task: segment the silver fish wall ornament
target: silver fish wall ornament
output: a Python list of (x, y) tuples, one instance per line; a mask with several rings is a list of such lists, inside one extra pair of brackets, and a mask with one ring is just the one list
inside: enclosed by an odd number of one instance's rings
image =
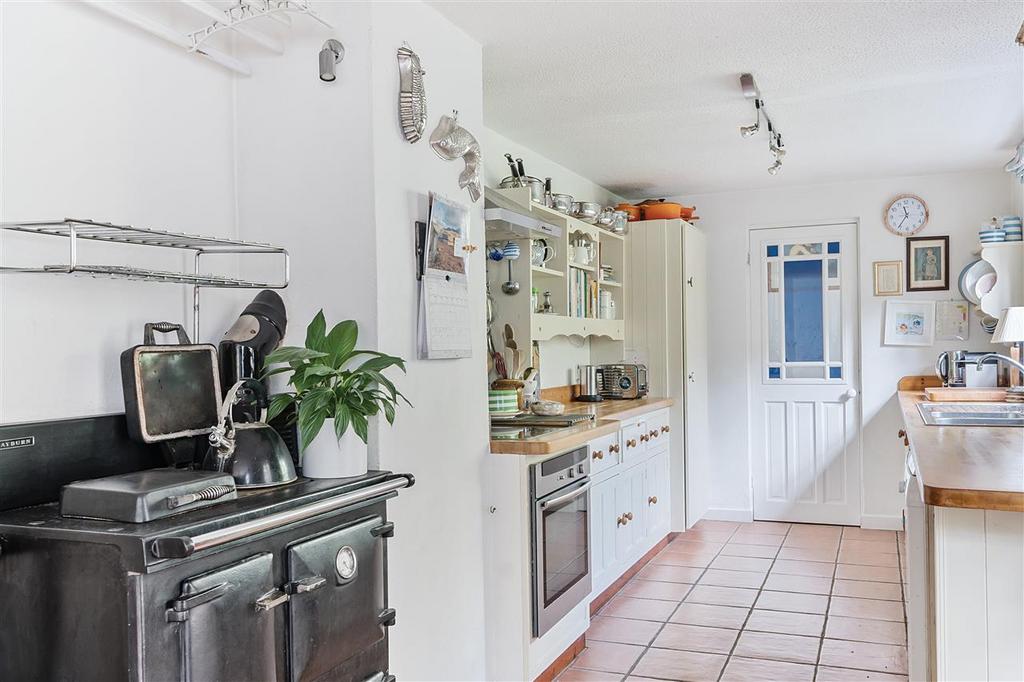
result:
[(408, 142), (415, 143), (421, 138), (425, 128), (427, 118), (426, 99), (423, 77), (426, 72), (421, 67), (420, 58), (410, 47), (406, 42), (397, 51), (400, 79), (400, 85), (398, 105), (399, 118), (403, 133)]
[(430, 137), (430, 146), (440, 158), (450, 161), (462, 158), (466, 166), (459, 176), (459, 187), (467, 189), (473, 202), (478, 201), (482, 194), (479, 165), (481, 157), (480, 145), (474, 136), (457, 123), (458, 112), (453, 110), (452, 115), (443, 115)]

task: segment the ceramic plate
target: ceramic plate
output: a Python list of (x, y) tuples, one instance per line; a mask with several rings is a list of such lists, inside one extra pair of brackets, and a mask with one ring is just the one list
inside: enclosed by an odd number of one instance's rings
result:
[(977, 282), (974, 289), (979, 300), (986, 294), (990, 292), (994, 286), (996, 281), (996, 275), (993, 273), (987, 273), (978, 278)]
[(980, 300), (975, 293), (975, 288), (979, 280), (983, 275), (996, 273), (991, 264), (984, 260), (978, 259), (971, 263), (962, 270), (959, 279), (959, 288), (963, 297), (975, 305), (980, 304)]

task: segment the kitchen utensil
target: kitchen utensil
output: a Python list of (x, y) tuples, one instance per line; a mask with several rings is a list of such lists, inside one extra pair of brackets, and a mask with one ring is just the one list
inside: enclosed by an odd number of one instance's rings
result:
[(528, 177), (525, 171), (524, 164), (522, 158), (517, 158), (516, 161), (518, 175), (520, 178), (524, 178)]
[(504, 189), (508, 188), (529, 187), (531, 191), (531, 200), (536, 203), (545, 204), (544, 184), (540, 179), (531, 176), (527, 176), (520, 179), (512, 177), (506, 177), (499, 183), (499, 187)]
[(573, 195), (558, 193), (551, 195), (551, 208), (563, 213), (567, 214), (571, 213), (573, 202)]
[(202, 508), (237, 498), (235, 482), (229, 474), (170, 468), (157, 468), (124, 474), (73, 482), (63, 487), (61, 494), (60, 512), (63, 517), (90, 518), (129, 523), (144, 523), (183, 512)]
[(593, 241), (580, 237), (572, 245), (572, 258), (574, 263), (585, 266), (589, 266), (596, 258), (596, 246)]
[(985, 260), (977, 259), (968, 265), (962, 270), (958, 280), (958, 285), (962, 296), (975, 305), (980, 305), (980, 299), (976, 294), (976, 286), (979, 280), (983, 275), (990, 274), (996, 274), (993, 266)]
[(552, 177), (546, 177), (544, 183), (544, 205), (550, 207), (552, 204)]
[(518, 281), (513, 281), (512, 262), (520, 257), (520, 246), (515, 242), (510, 240), (505, 245), (503, 249), (503, 256), (508, 262), (508, 280), (502, 284), (502, 292), (508, 295), (514, 295), (518, 293), (520, 289), (520, 285)]
[(577, 218), (585, 222), (592, 224), (596, 222), (598, 216), (601, 211), (601, 205), (595, 202), (587, 202), (574, 202), (572, 205), (572, 215)]
[(502, 414), (515, 413), (519, 411), (519, 404), (518, 391), (514, 389), (492, 389), (488, 391), (489, 407), (490, 414)]
[(679, 203), (669, 202), (663, 200), (650, 200), (646, 201), (641, 204), (644, 220), (668, 219), (675, 219), (680, 218), (683, 207)]
[(492, 353), (492, 358), (496, 375), (502, 379), (508, 379), (508, 374), (507, 367), (505, 363), (504, 358), (501, 352), (494, 350)]
[(640, 207), (627, 203), (620, 203), (615, 208), (619, 211), (626, 213), (628, 221), (632, 222), (641, 220), (642, 214)]
[(611, 231), (617, 234), (624, 235), (628, 233), (628, 222), (630, 221), (629, 214), (625, 211), (616, 210), (613, 215), (613, 221), (611, 225)]
[(565, 405), (560, 402), (548, 400), (539, 400), (534, 402), (530, 406), (531, 412), (538, 415), (545, 416), (555, 416), (563, 414), (565, 410)]
[(555, 257), (556, 253), (554, 248), (548, 245), (546, 239), (536, 239), (531, 241), (531, 263), (535, 266), (542, 267)]
[[(221, 393), (217, 362), (217, 349), (211, 344), (191, 344), (181, 325), (164, 322), (146, 324), (144, 328), (144, 343), (124, 351), (120, 357), (120, 363), (128, 433), (134, 440), (151, 443), (208, 434), (218, 423), (218, 401)], [(156, 331), (163, 333), (176, 332), (178, 345), (155, 345)]]
[(693, 216), (695, 212), (695, 206), (689, 207), (685, 206), (681, 206), (680, 214), (680, 218), (684, 220), (690, 220)]
[[(285, 305), (279, 294), (271, 290), (264, 290), (257, 294), (250, 304), (245, 307), (239, 317), (226, 333), (218, 346), (221, 387), (230, 387), (240, 380), (251, 378), (259, 380), (263, 375), (265, 357), (280, 345), (287, 328), (287, 317)], [(256, 421), (259, 413), (255, 398), (247, 388), (244, 388), (233, 411), (235, 421)]]
[(537, 375), (537, 370), (532, 366), (526, 368), (523, 372), (522, 377), (524, 381), (528, 381), (534, 379)]
[(580, 401), (589, 402), (598, 402), (603, 400), (601, 393), (601, 389), (603, 378), (603, 371), (599, 366), (593, 365), (580, 366), (579, 374), (580, 392), (576, 399)]
[(615, 217), (615, 209), (609, 207), (605, 207), (600, 211), (595, 219), (595, 224), (606, 228), (610, 228), (614, 221)]
[[(514, 160), (511, 154), (505, 153), (505, 157), (507, 161), (510, 168), (511, 176), (514, 180), (519, 181), (518, 169)], [(518, 183), (514, 186), (520, 186)]]
[(510, 324), (506, 323), (503, 330), (505, 343), (505, 347), (513, 350), (518, 348), (514, 338), (514, 331)]
[[(210, 446), (200, 468), (209, 471), (227, 472), (232, 476), (238, 488), (264, 488), (290, 483), (298, 478), (288, 449), (278, 433), (265, 422), (268, 403), (265, 389), (261, 382), (250, 379), (235, 383), (228, 392), (220, 408), (218, 426), (209, 434)], [(232, 417), (232, 410), (244, 385), (255, 392), (261, 412), (258, 421), (236, 424)]]

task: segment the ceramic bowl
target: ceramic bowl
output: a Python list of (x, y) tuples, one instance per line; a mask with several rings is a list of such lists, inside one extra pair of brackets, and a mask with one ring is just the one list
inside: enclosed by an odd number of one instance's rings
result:
[(546, 400), (540, 400), (531, 404), (530, 409), (535, 414), (543, 416), (555, 416), (563, 414), (566, 406), (561, 402)]

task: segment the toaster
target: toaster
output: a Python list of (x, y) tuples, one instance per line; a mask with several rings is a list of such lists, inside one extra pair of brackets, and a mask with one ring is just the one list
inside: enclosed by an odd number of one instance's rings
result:
[(601, 392), (602, 397), (613, 399), (635, 399), (644, 397), (648, 392), (648, 386), (647, 369), (645, 365), (635, 364), (607, 364), (599, 366), (602, 371)]

